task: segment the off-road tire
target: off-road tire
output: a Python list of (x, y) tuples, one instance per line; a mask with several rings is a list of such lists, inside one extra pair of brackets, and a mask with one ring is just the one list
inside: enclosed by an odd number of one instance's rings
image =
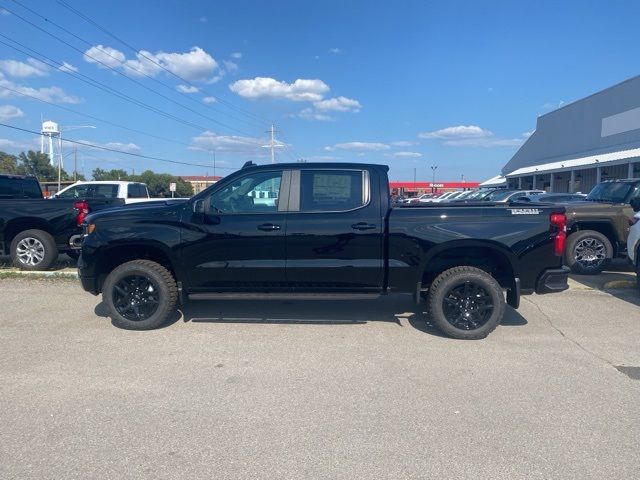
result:
[[(472, 340), (485, 338), (490, 333), (499, 325), (503, 317), (506, 303), (502, 289), (496, 280), (488, 273), (480, 269), (469, 266), (461, 266), (449, 269), (443, 272), (434, 280), (429, 289), (427, 303), (430, 320), (446, 335), (457, 339)], [(464, 284), (468, 282), (480, 286), (492, 300), (493, 308), (489, 317), (484, 324), (474, 329), (464, 329), (456, 327), (447, 319), (443, 306), (444, 299), (451, 289)]]
[[(113, 324), (120, 328), (132, 330), (150, 330), (162, 326), (175, 312), (178, 295), (177, 284), (171, 272), (163, 266), (150, 260), (134, 260), (117, 266), (105, 279), (102, 292), (103, 302), (107, 305)], [(139, 276), (147, 278), (157, 288), (158, 304), (157, 308), (153, 314), (144, 320), (131, 320), (120, 314), (114, 304), (114, 286), (121, 280), (131, 276)]]
[[(573, 273), (584, 275), (591, 275), (600, 274), (607, 266), (610, 262), (613, 256), (613, 248), (610, 241), (606, 236), (599, 232), (591, 230), (584, 230), (571, 234), (568, 238), (565, 253), (565, 259), (566, 263), (571, 269)], [(592, 239), (604, 246), (605, 254), (605, 258), (595, 266), (588, 267), (579, 262), (576, 258), (576, 248), (582, 241)]]
[[(42, 271), (50, 269), (58, 259), (58, 252), (54, 238), (49, 233), (42, 230), (32, 229), (19, 232), (13, 239), (10, 246), (10, 251), (13, 264), (17, 267), (23, 270), (34, 271)], [(25, 246), (25, 242), (30, 244), (37, 245), (39, 251), (38, 255), (42, 255), (42, 259), (35, 264), (25, 263), (22, 259), (19, 250)]]

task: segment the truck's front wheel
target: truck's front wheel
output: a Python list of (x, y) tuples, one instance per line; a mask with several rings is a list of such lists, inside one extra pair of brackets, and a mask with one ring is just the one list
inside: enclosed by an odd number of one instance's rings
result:
[(155, 262), (147, 260), (135, 260), (123, 264), (115, 268), (107, 277), (103, 286), (103, 300), (109, 309), (114, 325), (124, 329), (139, 330), (147, 330), (157, 328), (167, 321), (174, 312), (177, 300), (177, 289), (176, 282), (171, 272), (161, 265)]
[(466, 266), (452, 268), (441, 273), (433, 282), (429, 290), (427, 302), (431, 319), (442, 332), (451, 337), (459, 339), (480, 339), (485, 337), (496, 328), (501, 321), (505, 311), (505, 299), (501, 288), (497, 281), (488, 273), (478, 268)]

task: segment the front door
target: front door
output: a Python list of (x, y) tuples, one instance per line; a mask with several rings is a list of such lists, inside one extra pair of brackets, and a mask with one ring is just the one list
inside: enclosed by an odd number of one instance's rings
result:
[(182, 250), (181, 258), (189, 278), (190, 290), (203, 292), (220, 291), (256, 291), (256, 289), (277, 290), (285, 284), (285, 252), (286, 214), (279, 202), (281, 187), (283, 183), (283, 170), (275, 169), (271, 171), (258, 171), (237, 177), (209, 195), (204, 200), (204, 214), (189, 212), (191, 228), (183, 229)]
[[(377, 173), (366, 170), (312, 169), (292, 172), (291, 191), (289, 198), (289, 213), (287, 221), (287, 283), (299, 291), (379, 291), (383, 282), (383, 245), (384, 217), (381, 210)], [(377, 185), (372, 192), (371, 185)]]

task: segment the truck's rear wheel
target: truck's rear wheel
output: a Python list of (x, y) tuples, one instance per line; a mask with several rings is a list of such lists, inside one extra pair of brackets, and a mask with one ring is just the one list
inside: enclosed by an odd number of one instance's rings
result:
[(13, 262), (15, 266), (24, 270), (41, 271), (49, 269), (57, 259), (58, 253), (55, 241), (51, 235), (45, 231), (33, 229), (21, 232), (15, 236), (11, 243), (10, 249)]
[(574, 273), (585, 275), (598, 274), (602, 272), (613, 255), (613, 249), (611, 243), (606, 236), (596, 231), (586, 230), (579, 231), (569, 236), (566, 248), (566, 261), (568, 265)]
[(442, 332), (451, 337), (459, 339), (480, 339), (485, 337), (496, 328), (503, 318), (505, 307), (505, 300), (502, 289), (496, 280), (488, 273), (478, 268), (466, 266), (452, 268), (441, 273), (433, 282), (429, 290), (428, 299), (428, 307), (431, 319)]
[(157, 328), (167, 321), (174, 312), (177, 300), (177, 289), (176, 282), (171, 272), (161, 265), (155, 262), (147, 260), (135, 260), (123, 264), (115, 268), (107, 277), (103, 286), (103, 301), (108, 306), (113, 323), (120, 328), (135, 330), (147, 330)]

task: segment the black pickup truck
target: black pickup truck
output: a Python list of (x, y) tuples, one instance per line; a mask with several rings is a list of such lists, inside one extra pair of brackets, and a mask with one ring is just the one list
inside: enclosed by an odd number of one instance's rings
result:
[(85, 222), (85, 236), (78, 265), (81, 284), (86, 291), (102, 295), (115, 325), (131, 329), (153, 329), (163, 324), (183, 299), (275, 298), (300, 299), (370, 298), (392, 292), (412, 293), (417, 301), (426, 296), (431, 319), (445, 334), (462, 339), (483, 338), (501, 322), (506, 302), (517, 309), (521, 294), (557, 292), (567, 288), (568, 269), (562, 265), (566, 227), (563, 207), (527, 204), (442, 204), (390, 208), (387, 167), (379, 165), (349, 164), (299, 164), (248, 165), (187, 201), (137, 205), (89, 215)]
[(82, 234), (82, 224), (85, 217), (90, 212), (123, 204), (124, 200), (112, 199), (44, 199), (38, 180), (32, 176), (0, 174), (0, 255), (10, 254), (15, 265), (26, 270), (45, 270), (51, 267), (58, 257), (59, 251), (75, 256), (79, 251)]

